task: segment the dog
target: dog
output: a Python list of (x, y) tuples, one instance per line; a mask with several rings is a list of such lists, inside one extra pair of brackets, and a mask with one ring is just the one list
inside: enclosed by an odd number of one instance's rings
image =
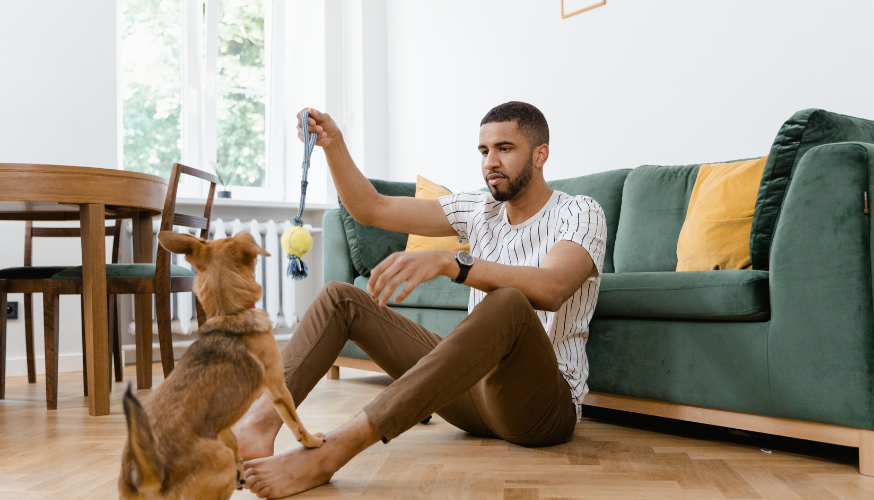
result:
[(197, 270), (193, 290), (209, 319), (199, 329), (198, 336), (172, 373), (157, 389), (144, 408), (128, 389), (123, 401), (128, 428), (128, 439), (123, 452), (119, 486), (120, 499), (226, 499), (245, 482), (241, 456), (231, 426), (239, 420), (255, 400), (263, 394), (270, 395), (279, 415), (306, 448), (318, 448), (324, 441), (321, 433), (309, 434), (300, 423), (292, 397), (284, 383), (282, 361), (267, 312), (253, 308), (263, 291), (253, 278), (257, 255), (270, 255), (257, 245), (250, 234), (242, 232), (231, 238), (208, 242), (183, 233), (161, 232), (158, 240), (166, 250), (183, 255)]

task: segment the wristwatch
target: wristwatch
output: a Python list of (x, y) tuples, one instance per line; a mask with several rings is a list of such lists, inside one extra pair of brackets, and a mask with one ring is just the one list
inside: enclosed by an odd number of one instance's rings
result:
[(474, 263), (473, 257), (467, 252), (463, 251), (459, 251), (456, 255), (455, 259), (458, 264), (460, 268), (460, 271), (456, 278), (453, 281), (460, 284), (464, 282), (467, 276), (469, 271)]

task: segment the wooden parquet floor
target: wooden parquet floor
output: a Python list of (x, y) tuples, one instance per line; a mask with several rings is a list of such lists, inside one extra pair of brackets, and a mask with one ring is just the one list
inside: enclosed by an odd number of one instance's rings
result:
[[(429, 425), (419, 425), (388, 445), (376, 444), (341, 469), (329, 484), (302, 494), (298, 498), (399, 499), (788, 499), (874, 499), (874, 478), (858, 475), (856, 450), (782, 438), (733, 434), (725, 429), (589, 408), (572, 441), (552, 448), (531, 449), (468, 435), (435, 416)], [(125, 382), (113, 384), (111, 416), (88, 417), (80, 373), (61, 375), (58, 411), (45, 411), (43, 378), (29, 386), (24, 377), (8, 378), (7, 399), (0, 402), (0, 499), (90, 499), (117, 498), (116, 484), (126, 429), (120, 401), (128, 382), (136, 378), (132, 366), (125, 369)], [(299, 410), (309, 430), (327, 431), (340, 425), (359, 412), (390, 380), (385, 376), (344, 368), (341, 381), (322, 380)], [(288, 430), (284, 428), (277, 439), (276, 451), (284, 451), (298, 445)], [(233, 499), (256, 498), (249, 491), (235, 492)], [(148, 399), (151, 389), (136, 392), (141, 399)]]

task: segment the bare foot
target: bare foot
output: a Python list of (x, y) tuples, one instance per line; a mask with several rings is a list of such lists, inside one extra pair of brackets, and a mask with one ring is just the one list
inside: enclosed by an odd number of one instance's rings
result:
[(249, 489), (260, 498), (281, 498), (308, 490), (328, 482), (339, 467), (332, 467), (328, 443), (315, 449), (298, 448), (276, 456), (248, 461), (244, 463), (246, 479), (245, 487)]
[(276, 412), (273, 405), (267, 396), (261, 396), (247, 412), (232, 428), (237, 439), (241, 456), (245, 460), (250, 460), (272, 456), (274, 452), (274, 443), (277, 434), (282, 425), (282, 420)]
[(328, 482), (334, 473), (360, 452), (381, 439), (381, 433), (363, 412), (352, 420), (327, 436), (325, 442), (321, 447), (312, 449), (299, 448), (276, 456), (248, 461), (244, 463), (246, 478), (245, 486), (260, 498), (281, 498), (308, 490)]

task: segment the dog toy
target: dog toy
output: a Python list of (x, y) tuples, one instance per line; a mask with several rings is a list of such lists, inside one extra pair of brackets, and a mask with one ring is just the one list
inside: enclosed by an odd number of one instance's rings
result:
[(302, 166), (301, 196), (298, 213), (293, 220), (293, 226), (284, 233), (281, 239), (281, 243), (289, 259), (287, 270), (287, 275), (296, 280), (301, 280), (307, 277), (307, 267), (301, 258), (312, 248), (313, 242), (312, 237), (307, 229), (303, 227), (303, 222), (302, 218), (305, 206), (307, 184), (307, 176), (310, 165), (310, 159), (317, 140), (317, 133), (308, 133), (308, 111), (304, 110), (302, 117), (302, 129), (304, 141), (304, 156)]

